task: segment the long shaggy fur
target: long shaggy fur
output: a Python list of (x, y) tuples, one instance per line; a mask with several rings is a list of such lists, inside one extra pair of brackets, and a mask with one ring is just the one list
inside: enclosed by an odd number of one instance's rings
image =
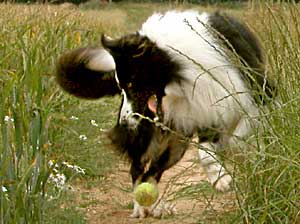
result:
[(120, 92), (116, 83), (114, 74), (115, 66), (113, 59), (104, 49), (100, 49), (92, 47), (86, 48), (81, 48), (65, 53), (59, 60), (57, 64), (56, 79), (60, 86), (66, 91), (80, 98), (95, 99), (102, 97), (106, 95), (114, 95)]
[[(259, 104), (263, 104), (274, 95), (274, 86), (265, 75), (263, 54), (258, 41), (248, 28), (234, 18), (218, 13), (209, 14), (192, 11), (179, 12), (171, 11), (164, 14), (155, 14), (148, 18), (137, 33), (126, 35), (118, 39), (111, 39), (103, 35), (102, 42), (104, 49), (84, 48), (73, 51), (62, 56), (58, 64), (57, 79), (62, 88), (76, 96), (86, 98), (97, 98), (107, 95), (121, 94), (123, 98), (117, 122), (109, 135), (112, 142), (122, 154), (126, 154), (131, 162), (130, 173), (132, 177), (133, 186), (145, 181), (158, 183), (164, 171), (178, 162), (184, 154), (188, 146), (188, 139), (197, 134), (199, 138), (199, 154), (200, 160), (206, 171), (210, 182), (220, 190), (228, 189), (231, 178), (217, 161), (215, 152), (224, 146), (232, 143), (239, 139), (249, 137), (257, 123), (256, 117), (259, 113)], [(145, 217), (147, 211), (135, 202), (132, 217)], [(154, 124), (152, 120), (158, 120), (166, 126), (167, 130)], [(152, 215), (157, 216), (162, 213), (155, 211), (152, 207)]]

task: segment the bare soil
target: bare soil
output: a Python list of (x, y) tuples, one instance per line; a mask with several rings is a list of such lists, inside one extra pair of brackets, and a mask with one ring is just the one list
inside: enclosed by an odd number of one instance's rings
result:
[[(90, 224), (124, 224), (131, 223), (135, 224), (140, 223), (144, 224), (151, 223), (161, 224), (182, 223), (219, 223), (219, 219), (223, 214), (234, 210), (234, 196), (232, 192), (222, 193), (217, 193), (205, 182), (206, 177), (202, 171), (200, 166), (197, 161), (197, 150), (190, 150), (187, 151), (183, 159), (177, 165), (165, 172), (159, 186), (159, 190), (164, 199), (171, 199), (177, 196), (177, 199), (172, 201), (176, 206), (176, 214), (172, 215), (165, 215), (160, 219), (149, 217), (142, 219), (130, 218), (132, 207), (131, 179), (128, 173), (129, 167), (125, 162), (121, 163), (115, 172), (111, 173), (101, 186), (88, 187), (83, 184), (77, 185), (80, 197), (78, 199), (84, 210), (86, 221)], [(182, 189), (192, 185), (198, 186), (200, 182), (209, 189), (202, 192), (200, 191), (195, 195), (189, 198), (189, 193), (185, 193), (180, 196), (179, 192), (183, 192)]]

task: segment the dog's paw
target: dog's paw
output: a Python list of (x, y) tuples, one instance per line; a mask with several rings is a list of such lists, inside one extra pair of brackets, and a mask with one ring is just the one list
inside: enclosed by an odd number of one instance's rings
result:
[(215, 152), (217, 148), (217, 145), (212, 143), (201, 143), (200, 146), (199, 151), (199, 155), (200, 161), (203, 167), (205, 172), (206, 172), (208, 181), (214, 186), (216, 190), (221, 191), (226, 191), (230, 189), (230, 184), (232, 180), (232, 178), (227, 172), (223, 166), (222, 166), (218, 160)]
[(224, 192), (229, 190), (231, 187), (232, 178), (227, 172), (224, 167), (217, 162), (215, 162), (206, 166), (205, 169), (207, 176), (208, 182), (209, 182), (214, 186), (216, 190)]
[(129, 216), (132, 218), (144, 218), (148, 216), (149, 215), (149, 211), (148, 208), (141, 206), (135, 201), (134, 202), (134, 208), (132, 214)]
[(232, 181), (232, 177), (228, 174), (224, 174), (224, 175), (218, 178), (216, 182), (213, 183), (213, 186), (214, 184), (216, 190), (224, 192), (229, 190), (230, 189), (230, 185)]
[(132, 218), (145, 218), (149, 216), (151, 216), (157, 218), (161, 218), (162, 216), (169, 215), (173, 215), (177, 213), (175, 206), (175, 204), (162, 202), (163, 201), (159, 200), (157, 202), (150, 207), (146, 207), (140, 206), (135, 200), (134, 202), (134, 206), (133, 213), (129, 216)]
[(169, 203), (167, 201), (167, 203), (160, 201), (157, 205), (157, 203), (152, 206), (150, 212), (151, 215), (156, 218), (161, 218), (162, 216), (169, 215), (173, 215), (177, 213), (175, 206), (175, 204)]

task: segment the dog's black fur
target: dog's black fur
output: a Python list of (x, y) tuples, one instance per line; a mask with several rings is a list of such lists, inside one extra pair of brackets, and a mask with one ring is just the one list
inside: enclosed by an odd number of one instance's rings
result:
[(236, 19), (230, 16), (216, 12), (210, 18), (209, 22), (211, 26), (216, 32), (216, 34), (226, 47), (230, 51), (234, 54), (236, 53), (242, 65), (239, 69), (244, 76), (243, 77), (253, 90), (254, 98), (258, 103), (262, 102), (263, 103), (267, 102), (271, 98), (275, 95), (275, 85), (269, 78), (268, 81), (265, 77), (265, 61), (264, 57), (259, 41), (249, 29), (249, 28), (244, 25)]
[(105, 96), (111, 96), (120, 93), (120, 89), (119, 89), (114, 76), (114, 71), (98, 71), (89, 69), (86, 65), (95, 54), (95, 50), (98, 48), (92, 47), (88, 48), (80, 48), (69, 52), (60, 58), (57, 64), (56, 73), (56, 79), (58, 83), (64, 90), (77, 97), (91, 99), (96, 99)]

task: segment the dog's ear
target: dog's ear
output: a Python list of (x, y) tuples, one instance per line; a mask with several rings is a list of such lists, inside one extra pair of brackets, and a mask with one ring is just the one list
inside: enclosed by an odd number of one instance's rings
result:
[(104, 49), (98, 48), (89, 47), (85, 48), (81, 48), (68, 52), (61, 56), (57, 64), (56, 79), (59, 84), (63, 89), (69, 93), (78, 97), (92, 99), (96, 99), (102, 97), (102, 96), (113, 95), (120, 93), (117, 83), (115, 79), (115, 70), (116, 66), (113, 58), (109, 52)]
[(121, 50), (123, 46), (122, 41), (122, 39), (114, 39), (110, 37), (105, 34), (102, 34), (101, 39), (102, 46), (106, 49), (108, 49), (114, 52), (119, 51)]
[(144, 52), (148, 49), (150, 41), (147, 37), (143, 36), (138, 33), (133, 33), (127, 35), (120, 38), (114, 39), (104, 34), (103, 34), (101, 38), (102, 46), (109, 51), (112, 55), (117, 56), (121, 56), (119, 55), (125, 56), (138, 57), (144, 54)]

